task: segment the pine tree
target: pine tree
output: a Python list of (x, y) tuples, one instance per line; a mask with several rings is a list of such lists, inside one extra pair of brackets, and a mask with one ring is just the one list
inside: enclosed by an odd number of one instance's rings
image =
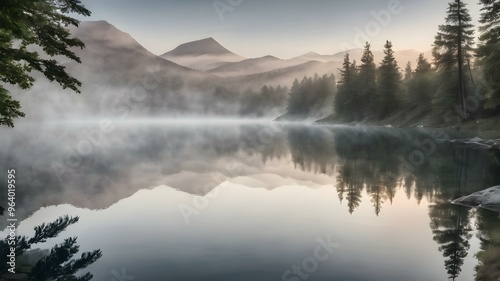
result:
[(288, 99), (287, 106), (287, 113), (292, 115), (297, 113), (298, 111), (297, 106), (300, 102), (300, 84), (298, 80), (299, 79), (295, 79), (292, 85)]
[(343, 66), (342, 69), (339, 69), (339, 75), (338, 92), (335, 98), (335, 111), (338, 117), (345, 117), (350, 120), (354, 119), (353, 116), (354, 116), (358, 106), (358, 100), (357, 93), (355, 87), (357, 71), (356, 69), (355, 60), (352, 64), (350, 61), (350, 55), (347, 53), (344, 58)]
[(413, 75), (413, 70), (411, 64), (411, 63), (409, 60), (405, 68), (404, 80), (407, 81), (411, 79)]
[(439, 31), (435, 37), (433, 48), (434, 64), (439, 72), (442, 83), (436, 97), (439, 105), (443, 107), (448, 108), (454, 104), (458, 105), (460, 115), (465, 119), (467, 87), (465, 80), (464, 70), (473, 50), (474, 40), (474, 28), (471, 17), (465, 3), (461, 0), (455, 0), (449, 3), (446, 20), (446, 24), (439, 26)]
[(417, 64), (412, 79), (408, 81), (407, 86), (407, 104), (409, 109), (419, 108), (422, 114), (427, 113), (432, 106), (432, 96), (434, 89), (431, 77), (433, 73), (431, 65), (424, 56), (422, 52), (418, 57)]
[(315, 112), (320, 109), (323, 108), (328, 100), (329, 104), (333, 103), (333, 98), (336, 89), (335, 84), (335, 79), (333, 75), (323, 75), (321, 78), (318, 74), (313, 77), (304, 77), (300, 83), (296, 79), (293, 84), (289, 97), (287, 105), (287, 115), (294, 119), (298, 119), (306, 117), (310, 114)]
[(481, 10), (482, 12), (480, 20), (481, 25), (480, 30), (481, 34), (479, 38), (480, 43), (477, 49), (476, 55), (478, 58), (478, 65), (481, 66), (483, 74), (488, 85), (486, 109), (494, 109), (500, 107), (500, 0), (480, 0), (480, 4), (483, 6)]
[(352, 64), (351, 65), (351, 69), (353, 73), (354, 77), (354, 80), (355, 82), (359, 74), (359, 71), (356, 60), (353, 60)]
[(379, 118), (385, 118), (396, 111), (399, 106), (399, 99), (398, 95), (401, 89), (401, 75), (394, 54), (392, 43), (390, 41), (386, 41), (384, 52), (385, 55), (378, 72), (379, 72), (378, 92), (379, 98), (379, 105), (380, 109), (379, 114)]
[(376, 90), (376, 66), (374, 62), (374, 58), (373, 54), (370, 49), (371, 45), (367, 42), (366, 42), (361, 60), (362, 63), (359, 69), (358, 79), (359, 83), (358, 94), (359, 100), (357, 109), (356, 113), (356, 120), (368, 117), (370, 114), (370, 104), (375, 100)]
[(427, 74), (432, 68), (431, 64), (428, 62), (423, 53), (420, 53), (417, 62), (417, 66), (415, 70), (415, 74), (418, 75)]
[[(53, 247), (48, 255), (37, 262), (28, 275), (29, 280), (43, 281), (56, 280), (76, 280), (87, 281), (92, 279), (93, 275), (89, 273), (76, 277), (76, 274), (82, 269), (87, 267), (99, 259), (102, 255), (100, 250), (82, 253), (79, 259), (72, 259), (75, 254), (79, 251), (79, 247), (76, 243), (76, 238), (67, 238), (64, 242)], [(64, 216), (51, 223), (42, 225), (35, 227), (35, 235), (30, 238), (23, 236), (18, 236), (15, 251), (17, 257), (21, 256), (31, 249), (34, 245), (47, 242), (47, 240), (55, 237), (65, 230), (69, 226), (78, 222), (79, 218), (75, 217)], [(9, 250), (7, 239), (0, 241), (1, 256), (0, 257), (0, 274), (7, 273), (6, 263), (5, 259)]]
[[(79, 21), (69, 15), (78, 15), (89, 16), (91, 12), (82, 5), (80, 0), (36, 0), (26, 1), (2, 0), (0, 7), (0, 83), (16, 85), (23, 89), (31, 88), (35, 80), (31, 74), (32, 70), (40, 72), (49, 80), (58, 82), (64, 89), (68, 88), (78, 93), (81, 84), (78, 80), (67, 73), (64, 65), (60, 64), (55, 60), (49, 57), (62, 56), (77, 62), (81, 62), (71, 48), (76, 47), (83, 48), (84, 44), (79, 39), (73, 38), (66, 27), (69, 25), (78, 26)], [(0, 84), (0, 125), (14, 126), (13, 119), (25, 116), (21, 109), (20, 103), (11, 97), (9, 91)], [(38, 45), (43, 52), (35, 51), (27, 46)]]

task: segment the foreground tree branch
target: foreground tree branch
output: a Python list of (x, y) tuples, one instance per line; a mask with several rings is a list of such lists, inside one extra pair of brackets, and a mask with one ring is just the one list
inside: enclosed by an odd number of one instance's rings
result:
[[(79, 0), (34, 0), (30, 1), (2, 0), (0, 4), (0, 83), (15, 85), (25, 90), (32, 87), (35, 80), (32, 75), (32, 71), (38, 71), (51, 81), (57, 82), (64, 89), (68, 88), (80, 94), (81, 82), (67, 73), (65, 67), (61, 65), (55, 60), (45, 57), (64, 56), (76, 62), (81, 63), (80, 59), (70, 48), (75, 47), (84, 48), (84, 43), (78, 39), (72, 38), (67, 26), (79, 26), (79, 20), (65, 15), (69, 13), (90, 16), (91, 12), (84, 7)], [(6, 125), (14, 128), (14, 119), (26, 116), (21, 110), (20, 103), (12, 98), (8, 90), (0, 84), (0, 125)], [(42, 54), (29, 49), (28, 46), (38, 46), (43, 50)]]

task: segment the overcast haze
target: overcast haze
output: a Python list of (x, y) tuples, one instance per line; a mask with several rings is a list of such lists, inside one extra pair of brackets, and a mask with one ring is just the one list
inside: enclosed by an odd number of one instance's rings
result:
[[(392, 40), (396, 50), (411, 49), (426, 51), (430, 49), (439, 24), (443, 24), (449, 0), (369, 0), (347, 1), (317, 0), (219, 0), (219, 3), (241, 3), (224, 12), (217, 11), (212, 0), (81, 0), (94, 13), (89, 20), (107, 20), (118, 28), (129, 33), (144, 46), (155, 54), (162, 54), (183, 43), (208, 37), (213, 37), (228, 49), (242, 56), (253, 57), (272, 55), (282, 58), (288, 58), (301, 55), (310, 51), (326, 54), (332, 54), (343, 50), (350, 46), (359, 47), (360, 38), (358, 30), (364, 31), (368, 23), (376, 21), (371, 12), (388, 11), (388, 4), (393, 1), (399, 2), (401, 13), (393, 14), (389, 24), (370, 38), (374, 49), (381, 49), (386, 39)], [(476, 24), (479, 13), (478, 0), (465, 0)]]

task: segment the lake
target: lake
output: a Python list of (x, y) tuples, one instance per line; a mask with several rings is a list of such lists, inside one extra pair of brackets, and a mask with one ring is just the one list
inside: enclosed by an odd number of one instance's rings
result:
[[(233, 280), (237, 281), (256, 280), (335, 280), (350, 281), (365, 280), (398, 281), (474, 280), (476, 275), (487, 279), (498, 275), (500, 248), (500, 227), (498, 213), (451, 205), (451, 200), (500, 183), (500, 152), (446, 141), (452, 139), (467, 137), (466, 133), (451, 132), (440, 130), (308, 125), (297, 123), (280, 124), (266, 121), (210, 120), (141, 120), (109, 123), (64, 121), (40, 125), (21, 123), (14, 129), (2, 129), (0, 169), (2, 182), (6, 181), (6, 169), (16, 169), (18, 234), (32, 236), (34, 227), (54, 220), (63, 215), (80, 216), (80, 221), (40, 247), (48, 249), (68, 237), (77, 236), (81, 251), (101, 250), (104, 256), (85, 270), (94, 274), (94, 280), (114, 281), (131, 280)], [(2, 235), (7, 236), (6, 222), (2, 219)], [(6, 205), (3, 194), (0, 206)]]

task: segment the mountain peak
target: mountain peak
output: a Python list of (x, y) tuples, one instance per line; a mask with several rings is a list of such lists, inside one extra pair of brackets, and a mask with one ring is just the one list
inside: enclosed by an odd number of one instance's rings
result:
[(190, 56), (213, 55), (235, 55), (224, 47), (213, 38), (209, 37), (204, 39), (203, 39), (182, 44), (173, 50), (163, 55), (170, 56)]
[(274, 56), (270, 55), (265, 55), (267, 56), (262, 57), (262, 59), (275, 60), (282, 60)]
[(94, 44), (99, 44), (100, 46), (105, 45), (109, 47), (118, 47), (128, 49), (134, 49), (138, 51), (152, 55), (129, 34), (120, 30), (113, 25), (106, 21), (100, 20), (102, 21), (82, 21), (78, 27), (71, 26), (69, 29), (75, 37), (85, 42), (89, 50)]
[[(203, 39), (197, 41), (207, 41), (207, 42), (211, 41), (217, 43), (218, 43), (213, 37), (210, 37)], [(194, 42), (196, 42), (195, 40)]]
[(309, 52), (303, 55), (304, 56), (322, 56), (320, 54), (312, 51)]

